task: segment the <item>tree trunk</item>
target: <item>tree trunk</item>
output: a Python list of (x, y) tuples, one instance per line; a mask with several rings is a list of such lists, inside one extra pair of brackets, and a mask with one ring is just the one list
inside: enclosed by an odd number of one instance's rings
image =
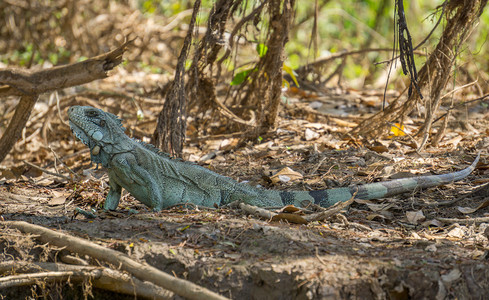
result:
[(193, 32), (196, 19), (200, 6), (201, 1), (197, 0), (194, 5), (193, 12), (188, 31), (184, 41), (184, 44), (179, 57), (173, 81), (169, 83), (169, 88), (163, 90), (168, 90), (163, 108), (158, 117), (158, 121), (157, 126), (153, 135), (153, 142), (155, 146), (172, 155), (177, 156), (181, 156), (186, 134), (186, 120), (187, 98), (185, 91), (185, 63), (187, 59), (191, 45)]

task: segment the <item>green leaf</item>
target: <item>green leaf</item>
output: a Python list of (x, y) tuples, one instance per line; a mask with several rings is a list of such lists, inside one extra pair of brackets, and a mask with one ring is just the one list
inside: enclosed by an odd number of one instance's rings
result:
[(238, 85), (244, 82), (251, 72), (255, 70), (253, 69), (250, 69), (243, 71), (236, 74), (230, 84), (231, 85)]
[(264, 44), (262, 43), (258, 43), (256, 47), (256, 51), (257, 51), (260, 58), (266, 55), (267, 51), (268, 51), (268, 47)]
[(58, 62), (58, 54), (56, 53), (49, 53), (48, 55), (50, 62), (54, 65), (56, 65)]
[(296, 86), (299, 87), (299, 85), (296, 77), (295, 74), (294, 70), (292, 68), (285, 64), (283, 64), (283, 69), (286, 73), (290, 75)]
[(154, 14), (156, 10), (156, 7), (152, 0), (146, 0), (148, 1), (144, 1), (142, 5), (143, 11), (146, 12), (150, 14)]
[(187, 226), (179, 228), (177, 229), (182, 232), (191, 227), (189, 226), (191, 225), (187, 225)]

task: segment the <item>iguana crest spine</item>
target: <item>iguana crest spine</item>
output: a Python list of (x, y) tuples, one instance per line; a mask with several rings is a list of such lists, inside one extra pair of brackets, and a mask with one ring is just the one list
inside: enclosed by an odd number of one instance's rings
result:
[(311, 202), (326, 207), (350, 199), (356, 191), (356, 198), (366, 200), (387, 197), (424, 188), (437, 186), (460, 180), (466, 177), (474, 170), (479, 159), (479, 154), (472, 165), (460, 171), (441, 175), (423, 176), (338, 188), (314, 191), (279, 191), (257, 188), (218, 174), (200, 166), (172, 158), (155, 147), (128, 137), (124, 132), (121, 120), (117, 116), (89, 106), (73, 106), (68, 110), (69, 124), (76, 137), (89, 147), (92, 161), (105, 167), (108, 171), (110, 188), (104, 205), (105, 209), (116, 209), (120, 200), (122, 188), (126, 189), (138, 200), (154, 210), (159, 210), (180, 203), (191, 203), (204, 206), (222, 205), (238, 200), (257, 206), (266, 207), (292, 204), (298, 206)]

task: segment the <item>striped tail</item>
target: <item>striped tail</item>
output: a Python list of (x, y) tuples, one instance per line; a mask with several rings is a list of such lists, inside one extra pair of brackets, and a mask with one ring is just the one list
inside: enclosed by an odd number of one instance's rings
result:
[(466, 177), (475, 169), (480, 157), (480, 151), (473, 163), (468, 167), (462, 170), (455, 172), (446, 174), (425, 176), (398, 179), (390, 181), (373, 183), (332, 189), (306, 192), (314, 199), (315, 204), (325, 207), (328, 207), (336, 203), (349, 200), (356, 191), (356, 198), (366, 200), (383, 198), (407, 192), (411, 192), (415, 190), (438, 186), (458, 181)]

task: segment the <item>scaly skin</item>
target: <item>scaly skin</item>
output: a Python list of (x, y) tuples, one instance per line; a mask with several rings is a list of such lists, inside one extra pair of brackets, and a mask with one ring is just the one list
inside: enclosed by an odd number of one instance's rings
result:
[(130, 138), (125, 133), (120, 120), (117, 116), (89, 106), (73, 106), (68, 111), (70, 126), (76, 137), (89, 147), (92, 161), (108, 169), (110, 189), (103, 208), (112, 210), (116, 209), (120, 200), (122, 187), (126, 189), (138, 200), (147, 206), (157, 211), (179, 203), (191, 203), (203, 206), (223, 205), (238, 200), (252, 205), (264, 207), (273, 206), (281, 206), (291, 204), (298, 206), (311, 202), (325, 207), (348, 200), (357, 192), (356, 198), (368, 200), (387, 197), (420, 189), (442, 185), (463, 179), (475, 169), (479, 156), (475, 160), (472, 165), (461, 171), (440, 175), (424, 176), (339, 188), (315, 191), (281, 191), (267, 190), (240, 183), (230, 178), (223, 176), (197, 165), (170, 158), (167, 154), (159, 152), (155, 147)]

